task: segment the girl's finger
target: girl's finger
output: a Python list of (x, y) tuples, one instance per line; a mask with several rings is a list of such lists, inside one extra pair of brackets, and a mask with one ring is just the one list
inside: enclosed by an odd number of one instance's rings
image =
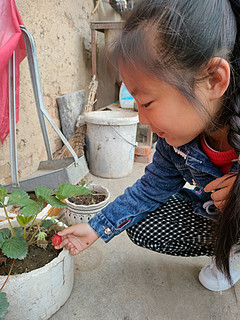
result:
[(210, 192), (216, 190), (214, 189), (222, 188), (226, 187), (230, 185), (232, 186), (236, 178), (236, 175), (234, 174), (230, 175), (225, 175), (222, 177), (216, 179), (211, 182), (207, 185), (205, 186), (204, 191), (206, 192)]
[(70, 250), (74, 247), (72, 243), (69, 241), (65, 246), (66, 249), (69, 250)]
[(225, 179), (223, 179), (220, 181), (219, 181), (217, 186), (215, 187), (219, 188), (217, 187), (222, 188), (229, 187), (230, 185), (230, 188), (233, 184), (236, 178), (236, 177), (235, 173), (234, 175), (229, 175), (222, 177)]
[(226, 201), (214, 201), (214, 205), (221, 211), (223, 210), (226, 203)]
[(214, 180), (207, 185), (205, 186), (204, 191), (206, 192), (210, 192), (215, 190), (217, 185), (219, 185), (220, 182), (219, 179), (216, 179)]
[(212, 200), (216, 201), (220, 201), (227, 200), (229, 196), (229, 188), (224, 188), (220, 189), (212, 193), (211, 196)]
[(62, 237), (66, 236), (72, 233), (74, 233), (75, 227), (76, 226), (71, 226), (69, 227), (68, 227), (58, 232), (58, 236), (59, 235)]
[(69, 251), (71, 255), (77, 255), (80, 251), (74, 247), (72, 247)]
[(56, 249), (61, 249), (66, 246), (69, 242), (70, 241), (66, 238), (62, 238), (62, 240), (60, 244), (56, 246), (53, 247)]

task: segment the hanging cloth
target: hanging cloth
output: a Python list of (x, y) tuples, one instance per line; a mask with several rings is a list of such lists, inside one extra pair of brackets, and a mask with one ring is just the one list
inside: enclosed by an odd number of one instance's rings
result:
[(17, 8), (14, 0), (0, 0), (0, 137), (2, 145), (4, 141), (9, 132), (9, 116), (8, 93), (8, 62), (15, 49), (15, 90), (16, 112), (16, 123), (19, 119), (19, 65), (21, 61), (25, 58), (26, 54), (24, 39), (20, 27), (23, 23)]

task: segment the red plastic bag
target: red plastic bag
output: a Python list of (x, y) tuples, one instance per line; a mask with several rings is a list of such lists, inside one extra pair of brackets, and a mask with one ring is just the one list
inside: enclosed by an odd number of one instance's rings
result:
[(20, 29), (20, 25), (24, 25), (20, 16), (14, 0), (0, 0), (0, 137), (2, 144), (9, 132), (9, 117), (8, 94), (8, 62), (14, 50), (16, 59), (15, 67), (16, 69), (15, 74), (16, 92), (15, 96), (16, 106), (16, 123), (19, 118), (19, 65), (26, 55), (25, 45), (22, 33)]

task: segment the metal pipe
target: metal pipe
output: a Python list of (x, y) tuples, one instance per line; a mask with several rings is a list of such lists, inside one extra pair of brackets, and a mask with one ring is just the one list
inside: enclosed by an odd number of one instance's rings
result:
[(11, 172), (12, 186), (18, 188), (20, 187), (18, 177), (17, 153), (16, 132), (16, 110), (15, 89), (15, 51), (14, 51), (8, 63), (8, 82), (9, 90), (8, 94), (9, 98), (9, 126), (10, 148), (10, 152)]

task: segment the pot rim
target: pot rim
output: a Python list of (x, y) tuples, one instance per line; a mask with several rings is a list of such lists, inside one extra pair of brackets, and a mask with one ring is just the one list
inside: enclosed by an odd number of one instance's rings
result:
[[(33, 277), (36, 273), (37, 274), (45, 273), (47, 269), (50, 269), (54, 267), (60, 262), (69, 256), (70, 256), (71, 259), (71, 256), (68, 250), (64, 248), (63, 249), (60, 253), (59, 253), (57, 257), (56, 257), (48, 263), (42, 267), (36, 269), (29, 272), (25, 272), (20, 274), (14, 275), (10, 275), (8, 281), (10, 281), (10, 282), (18, 280), (19, 278), (23, 278), (23, 280), (26, 280)], [(3, 281), (6, 277), (7, 279), (7, 275), (0, 275), (0, 280)]]
[(91, 188), (89, 187), (101, 187), (99, 188), (104, 189), (103, 193), (106, 194), (107, 197), (102, 201), (96, 204), (86, 205), (78, 205), (70, 201), (69, 198), (65, 199), (65, 203), (75, 208), (95, 208), (95, 207), (99, 208), (99, 207), (101, 208), (108, 202), (110, 198), (110, 194), (109, 190), (105, 187), (101, 185), (97, 184), (91, 184), (86, 187), (89, 189)]
[[(70, 256), (71, 259), (71, 256), (68, 249), (63, 248), (61, 252), (59, 252), (58, 256), (53, 259), (45, 265), (41, 267), (36, 269), (29, 272), (25, 272), (20, 274), (14, 275), (10, 275), (8, 281), (14, 281), (20, 278), (21, 276), (25, 281), (36, 274), (43, 273), (45, 272), (47, 268), (52, 268), (58, 264), (60, 262), (69, 256)], [(49, 208), (47, 205), (43, 210), (43, 211), (40, 215), (45, 214)], [(7, 275), (0, 275), (0, 280), (3, 280), (3, 282), (6, 277), (7, 279)], [(8, 223), (6, 219), (2, 224), (1, 226), (3, 226), (6, 224), (7, 227), (8, 225)], [(12, 221), (16, 222), (16, 218)], [(58, 223), (61, 224), (63, 223), (59, 221)], [(40, 219), (42, 219), (38, 217), (38, 221)]]

